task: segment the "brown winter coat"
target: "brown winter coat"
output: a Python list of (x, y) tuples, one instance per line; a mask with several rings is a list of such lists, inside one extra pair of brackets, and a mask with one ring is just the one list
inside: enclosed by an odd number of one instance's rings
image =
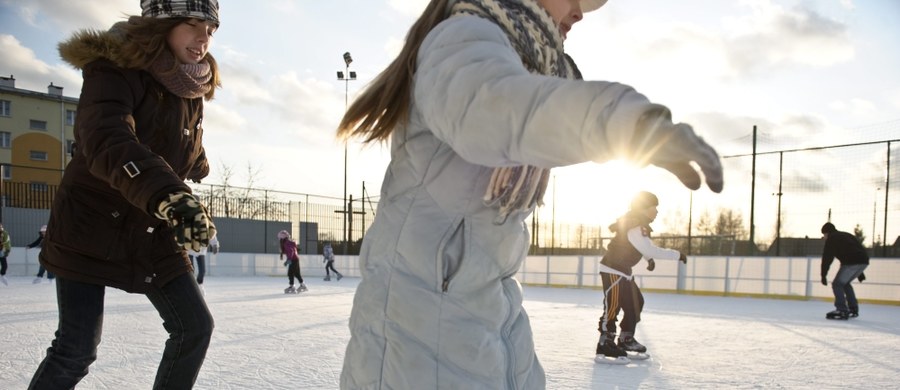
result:
[(51, 211), (46, 240), (39, 259), (45, 267), (63, 278), (118, 288), (130, 292), (146, 292), (152, 283), (161, 287), (177, 276), (193, 270), (183, 250), (175, 243), (173, 231), (168, 224), (152, 215), (160, 200), (169, 193), (190, 190), (184, 179), (200, 180), (208, 174), (208, 165), (202, 145), (203, 98), (185, 99), (172, 94), (146, 71), (124, 68), (118, 65), (116, 55), (120, 34), (86, 31), (59, 45), (62, 58), (82, 70), (84, 79), (75, 124), (75, 144), (72, 161), (67, 166)]

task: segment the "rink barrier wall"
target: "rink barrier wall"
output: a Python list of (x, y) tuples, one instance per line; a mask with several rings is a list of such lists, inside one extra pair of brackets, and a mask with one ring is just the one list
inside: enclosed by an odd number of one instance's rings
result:
[[(816, 257), (745, 257), (723, 256), (690, 256), (686, 265), (674, 260), (657, 260), (654, 272), (646, 271), (646, 262), (642, 261), (634, 268), (635, 281), (643, 291), (723, 296), (738, 296), (795, 299), (811, 299), (832, 300), (831, 286), (821, 286), (819, 275), (821, 259)], [(601, 256), (528, 256), (515, 277), (523, 284), (537, 286), (602, 289), (598, 266)], [(221, 252), (207, 255), (207, 277), (246, 276), (286, 277), (286, 269), (278, 254), (266, 254)], [(866, 282), (853, 284), (857, 296), (862, 302), (894, 305), (900, 305), (900, 258), (873, 258), (866, 272)], [(37, 271), (37, 249), (26, 250), (22, 247), (14, 247), (8, 259), (9, 267), (7, 276), (34, 276)], [(325, 277), (325, 264), (321, 255), (300, 255), (301, 274), (305, 277)], [(360, 277), (358, 257), (336, 255), (334, 267), (346, 277)], [(836, 262), (832, 266), (828, 276), (829, 284), (840, 265)]]

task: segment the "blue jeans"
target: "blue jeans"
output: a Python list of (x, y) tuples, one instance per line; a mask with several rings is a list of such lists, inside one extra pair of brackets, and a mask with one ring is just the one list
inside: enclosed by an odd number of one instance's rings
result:
[(868, 264), (854, 264), (852, 265), (841, 265), (832, 283), (833, 292), (835, 297), (835, 306), (838, 311), (845, 311), (858, 312), (859, 305), (853, 288), (850, 283), (855, 279), (867, 268)]
[[(28, 389), (72, 389), (88, 372), (88, 367), (96, 360), (97, 348), (101, 340), (105, 290), (104, 286), (82, 283), (58, 277), (56, 282), (59, 316), (59, 325), (46, 356), (37, 369)], [(169, 335), (157, 373), (153, 389), (189, 389), (193, 387), (205, 358), (214, 325), (212, 316), (192, 275), (184, 273), (161, 288), (154, 287), (146, 295), (157, 310)]]
[(193, 265), (196, 259), (197, 275), (196, 278), (198, 284), (203, 284), (205, 273), (205, 255), (197, 255), (196, 257), (193, 255), (188, 255)]
[(51, 280), (55, 278), (55, 275), (44, 267), (43, 265), (39, 263), (39, 269), (37, 275), (36, 273), (36, 277), (41, 278), (45, 277), (43, 276), (46, 270), (47, 278)]

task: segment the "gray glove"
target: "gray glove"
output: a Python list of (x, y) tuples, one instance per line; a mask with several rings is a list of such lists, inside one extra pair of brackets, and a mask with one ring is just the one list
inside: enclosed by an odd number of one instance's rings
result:
[(704, 180), (700, 176), (701, 171), (710, 190), (717, 193), (721, 192), (723, 187), (723, 176), (721, 163), (717, 152), (695, 133), (690, 125), (681, 123), (672, 124), (670, 111), (663, 106), (655, 105), (638, 120), (631, 145), (630, 158), (640, 163), (655, 165), (671, 172), (688, 188), (694, 190), (699, 189)]
[(155, 216), (160, 219), (166, 220), (174, 228), (176, 242), (186, 250), (200, 251), (202, 247), (208, 246), (210, 239), (216, 235), (216, 229), (207, 210), (198, 199), (189, 193), (181, 191), (167, 195), (159, 204)]

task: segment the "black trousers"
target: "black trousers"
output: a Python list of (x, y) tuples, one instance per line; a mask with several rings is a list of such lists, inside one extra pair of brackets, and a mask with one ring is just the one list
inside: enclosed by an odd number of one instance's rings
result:
[(598, 322), (598, 330), (603, 334), (615, 335), (617, 331), (617, 319), (620, 309), (624, 314), (620, 324), (622, 333), (627, 333), (633, 335), (637, 324), (640, 320), (641, 313), (644, 305), (644, 298), (638, 286), (631, 280), (616, 274), (600, 273), (604, 292), (604, 311)]
[(293, 286), (295, 277), (299, 283), (303, 283), (303, 279), (300, 271), (299, 260), (300, 259), (292, 260), (288, 268), (287, 275), (289, 279), (290, 285)]

